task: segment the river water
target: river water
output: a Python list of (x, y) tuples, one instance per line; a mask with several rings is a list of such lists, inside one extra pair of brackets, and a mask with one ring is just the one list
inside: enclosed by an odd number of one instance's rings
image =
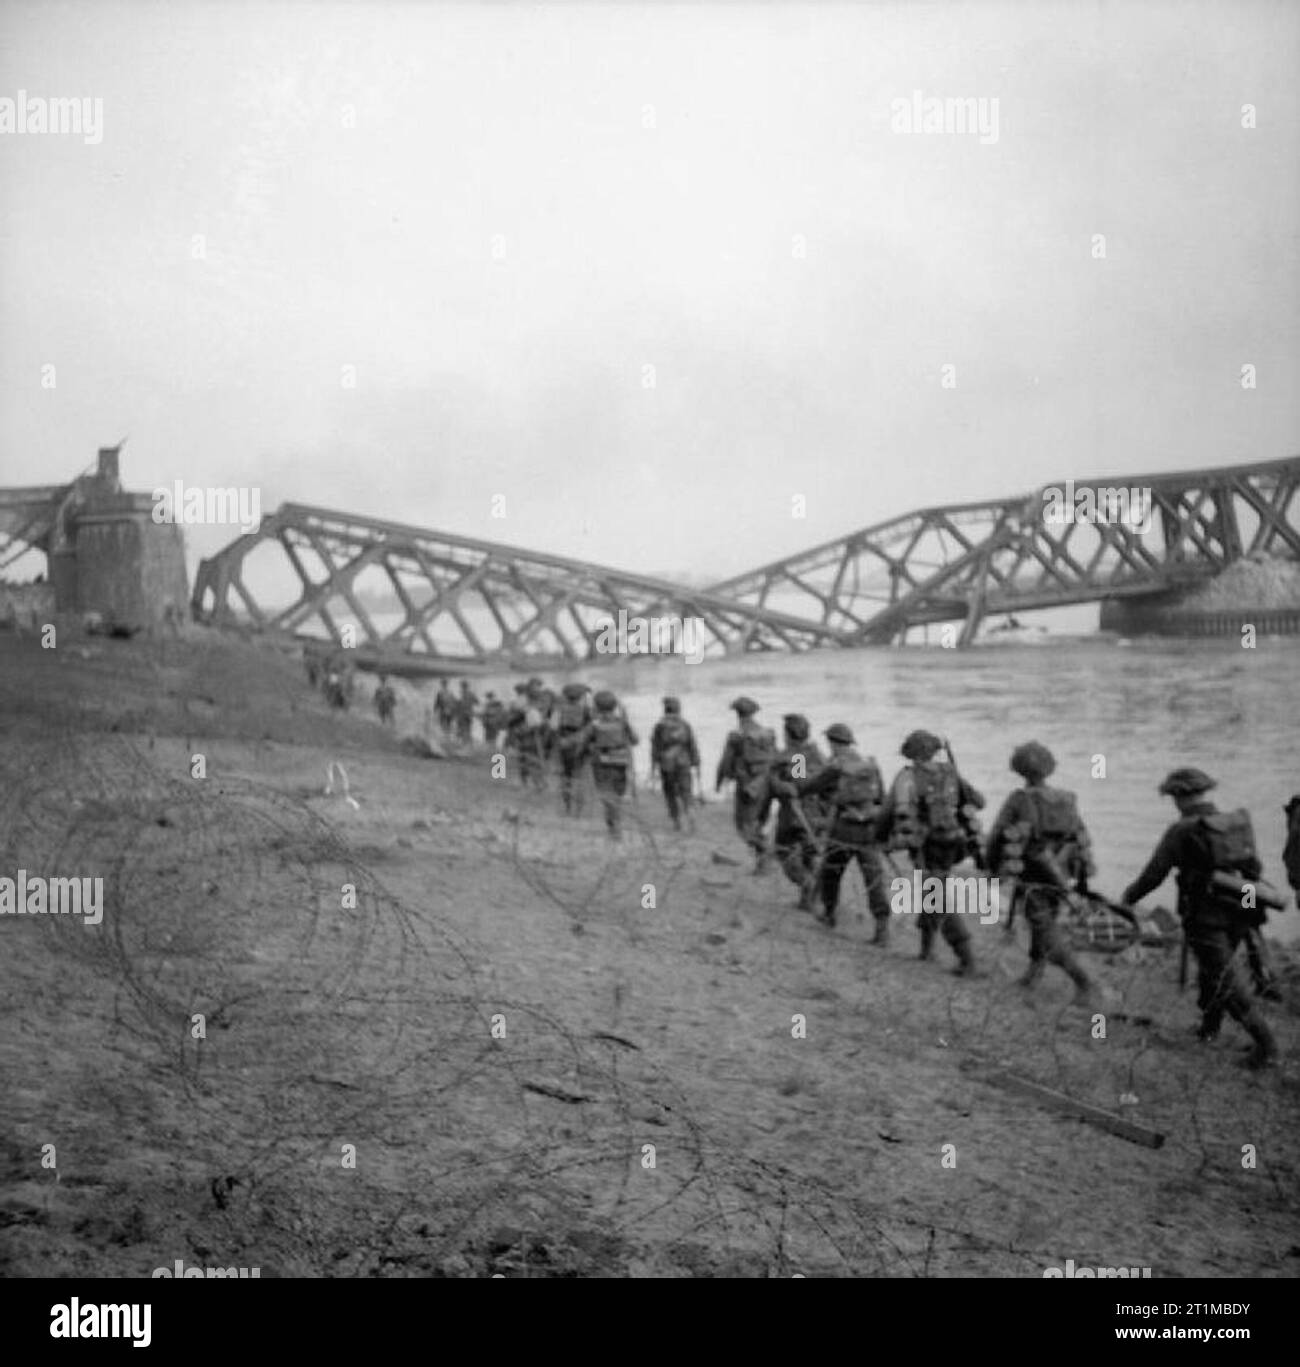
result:
[[(923, 727), (950, 738), (964, 775), (987, 796), (986, 828), (1002, 798), (1020, 782), (1007, 766), (1012, 747), (1035, 738), (1053, 750), (1058, 766), (1052, 782), (1076, 790), (1097, 851), (1097, 889), (1114, 896), (1135, 876), (1176, 811), (1155, 789), (1171, 768), (1195, 764), (1220, 781), (1213, 796), (1221, 808), (1244, 806), (1251, 811), (1267, 878), (1286, 888), (1280, 855), (1285, 836), (1283, 804), (1300, 789), (1300, 638), (1262, 638), (1253, 650), (1236, 641), (1052, 636), (1042, 644), (981, 645), (967, 651), (922, 647), (819, 651), (796, 655), (770, 653), (688, 665), (680, 656), (625, 657), (570, 675), (545, 675), (552, 687), (570, 676), (616, 690), (641, 738), (637, 770), (648, 770), (648, 738), (665, 693), (678, 694), (699, 738), (708, 793), (726, 733), (735, 720), (727, 704), (742, 691), (761, 704), (759, 719), (779, 731), (783, 712), (802, 711), (819, 733), (834, 720), (849, 723), (863, 752), (875, 755), (888, 782), (900, 764), (899, 743), (912, 728)], [(1293, 907), (1270, 916), (1269, 933), (1285, 941), (1300, 939), (1300, 916)], [(487, 687), (508, 698), (517, 675), (475, 679), (480, 698)], [(1173, 907), (1172, 879), (1147, 900)], [(1104, 777), (1093, 777), (1094, 756), (1104, 757)]]

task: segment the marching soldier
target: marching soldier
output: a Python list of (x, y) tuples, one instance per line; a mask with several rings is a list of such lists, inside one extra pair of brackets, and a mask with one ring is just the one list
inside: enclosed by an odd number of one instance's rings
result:
[(753, 720), (760, 706), (750, 698), (742, 696), (733, 701), (730, 707), (738, 713), (738, 728), (729, 733), (717, 770), (715, 791), (720, 792), (727, 779), (734, 782), (734, 824), (743, 841), (753, 849), (756, 856), (755, 873), (765, 872), (767, 855), (764, 827), (770, 810), (772, 798), (769, 786), (769, 771), (776, 752), (775, 737), (772, 731)]
[(506, 724), (507, 710), (503, 702), (491, 691), (487, 691), (482, 716), (482, 723), (485, 741), (490, 748), (495, 748), (498, 735)]
[(434, 701), (434, 708), (436, 717), (444, 737), (450, 738), (452, 731), (456, 708), (456, 701), (455, 697), (447, 686), (447, 682), (444, 678), (440, 683)]
[(1166, 831), (1144, 869), (1123, 893), (1122, 902), (1132, 905), (1159, 886), (1171, 871), (1178, 870), (1178, 909), (1189, 947), (1196, 958), (1198, 973), (1198, 1004), (1203, 1017), (1195, 1034), (1204, 1043), (1217, 1038), (1225, 1012), (1238, 1021), (1253, 1040), (1246, 1064), (1253, 1068), (1265, 1068), (1276, 1059), (1276, 1045), (1270, 1028), (1249, 995), (1232, 960), (1250, 925), (1259, 923), (1262, 913), (1243, 909), (1242, 881), (1258, 879), (1262, 871), (1248, 814), (1243, 810), (1220, 814), (1205, 794), (1217, 784), (1198, 768), (1181, 768), (1170, 773), (1157, 791), (1172, 798), (1180, 816)]
[(377, 713), (382, 724), (387, 725), (393, 725), (396, 697), (395, 691), (389, 683), (386, 675), (382, 673), (379, 677), (379, 685), (375, 692), (373, 700)]
[(466, 679), (460, 682), (460, 695), (453, 702), (457, 736), (463, 744), (468, 745), (472, 740), (472, 726), (475, 715), (475, 709), (479, 700)]
[(1045, 781), (1057, 766), (1053, 754), (1042, 745), (1032, 740), (1014, 749), (1009, 767), (1025, 780), (1025, 786), (1007, 797), (989, 834), (985, 864), (994, 875), (1016, 879), (1012, 909), (1023, 907), (1031, 935), (1030, 964), (1019, 985), (1032, 988), (1042, 976), (1046, 963), (1057, 964), (1075, 983), (1077, 1001), (1088, 1006), (1096, 1001), (1095, 986), (1064, 940), (1056, 923), (1061, 906), (1071, 888), (1086, 895), (1089, 876), (1094, 872), (1089, 834), (1079, 814), (1075, 793), (1047, 786)]
[(554, 747), (558, 753), (561, 774), (560, 785), (563, 808), (566, 815), (581, 815), (585, 797), (582, 781), (586, 730), (592, 719), (592, 712), (585, 699), (590, 686), (571, 680), (562, 686), (561, 699), (553, 714)]
[(785, 744), (773, 763), (771, 789), (779, 804), (775, 831), (774, 848), (781, 870), (800, 890), (798, 910), (813, 910), (818, 883), (820, 850), (826, 813), (822, 800), (814, 796), (801, 798), (797, 784), (804, 779), (818, 776), (827, 763), (816, 742), (810, 739), (812, 726), (802, 714), (786, 714), (783, 719)]
[(516, 698), (507, 715), (506, 744), (516, 752), (522, 786), (545, 787), (545, 775), (540, 736), (543, 724), (543, 719), (526, 683), (515, 684)]
[[(957, 775), (954, 766), (933, 761), (944, 742), (928, 731), (915, 730), (906, 737), (900, 752), (910, 763), (901, 769), (893, 782), (880, 821), (880, 837), (889, 841), (889, 849), (907, 849), (914, 868), (921, 870), (923, 878), (933, 877), (943, 880), (970, 850), (971, 832), (963, 808), (983, 808), (985, 798)], [(958, 959), (957, 975), (976, 974), (970, 933), (963, 916), (937, 910), (920, 912), (921, 960), (932, 959), (934, 935), (940, 931)]]
[(623, 800), (628, 788), (629, 772), (633, 763), (632, 747), (639, 743), (639, 738), (622, 712), (614, 694), (603, 689), (594, 696), (596, 715), (586, 728), (582, 754), (584, 758), (590, 758), (595, 789), (601, 799), (608, 833), (612, 839), (620, 839)]
[(824, 731), (832, 750), (830, 759), (818, 773), (795, 783), (799, 795), (824, 795), (829, 809), (829, 831), (821, 868), (820, 887), (825, 925), (835, 926), (841, 881), (850, 861), (856, 859), (862, 873), (875, 926), (872, 943), (883, 947), (888, 944), (890, 908), (876, 832), (884, 786), (875, 760), (858, 754), (851, 729), (845, 723), (835, 723)]
[(1296, 893), (1300, 895), (1300, 794), (1295, 794), (1284, 807), (1284, 813), (1287, 819), (1287, 835), (1283, 853), (1283, 862), (1289, 884)]
[(667, 695), (663, 700), (664, 715), (653, 729), (651, 740), (651, 763), (658, 767), (664, 799), (674, 830), (681, 831), (681, 815), (690, 813), (692, 769), (699, 768), (700, 757), (693, 729), (682, 717), (680, 699)]

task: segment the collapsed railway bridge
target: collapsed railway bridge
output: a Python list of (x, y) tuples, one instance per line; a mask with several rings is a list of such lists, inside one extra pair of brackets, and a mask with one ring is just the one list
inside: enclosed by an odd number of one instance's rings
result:
[[(1300, 456), (1268, 462), (1129, 477), (1066, 481), (1007, 498), (929, 507), (875, 524), (702, 589), (575, 559), (305, 504), (288, 503), (199, 566), (189, 604), (197, 622), (356, 647), (358, 662), (418, 673), (546, 663), (572, 665), (597, 659), (610, 647), (609, 622), (619, 623), (618, 651), (682, 649), (681, 625), (690, 621), (702, 656), (890, 644), (935, 624), (953, 624), (952, 644), (970, 644), (987, 618), (1099, 600), (1115, 625), (1147, 629), (1239, 561), (1261, 557), (1300, 566)], [(92, 610), (145, 625), (164, 619), (187, 595), (179, 527), (153, 522), (148, 495), (124, 493), (118, 476), (118, 448), (103, 449), (96, 472), (63, 485), (0, 490), (0, 570), (31, 548), (47, 554), (47, 581), (29, 587), (24, 612)], [(1255, 618), (1263, 631), (1300, 632), (1299, 597)], [(1199, 631), (1231, 630), (1234, 618), (1219, 611), (1199, 623)], [(634, 645), (626, 629), (637, 621), (648, 624), (650, 636)]]
[[(893, 518), (700, 590), (586, 562), (301, 504), (285, 504), (256, 530), (200, 565), (192, 605), (198, 620), (343, 640), (346, 615), (362, 655), (437, 669), (546, 659), (571, 664), (598, 658), (601, 624), (620, 614), (645, 619), (692, 618), (701, 623), (707, 655), (894, 643), (930, 623), (957, 623), (956, 644), (969, 645), (988, 616), (1096, 601), (1160, 602), (1209, 581), (1243, 557), (1262, 554), (1300, 559), (1300, 456), (1265, 463), (1132, 477), (1119, 489), (1114, 478), (1068, 481), (1009, 498), (928, 508)], [(286, 607), (272, 610), (259, 603), (243, 573), (249, 556), (273, 547), (293, 571), (298, 597)], [(357, 590), (365, 573), (383, 575), (400, 610), (381, 624)]]
[(969, 644), (986, 617), (1089, 602), (1150, 599), (1163, 603), (1213, 578), (1244, 557), (1262, 555), (1300, 559), (1300, 508), (1294, 499), (1300, 482), (1300, 456), (1265, 463), (1129, 477), (1117, 488), (1115, 476), (1048, 485), (1027, 496), (929, 508), (896, 517), (711, 586), (711, 592), (757, 606), (779, 601), (784, 609), (839, 629), (854, 644), (883, 644), (903, 639), (911, 628), (937, 623), (961, 623), (958, 644)]

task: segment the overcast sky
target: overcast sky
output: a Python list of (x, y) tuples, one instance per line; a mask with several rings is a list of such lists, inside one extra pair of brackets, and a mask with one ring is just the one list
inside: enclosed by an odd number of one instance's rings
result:
[[(128, 485), (259, 485), (265, 512), (284, 500), (311, 502), (646, 570), (720, 577), (917, 506), (1022, 491), (1056, 478), (1278, 458), (1299, 451), (1300, 7), (1292, 3), (976, 3), (961, 5), (571, 5), (5, 4), (0, 10), (0, 96), (102, 98), (102, 137), (0, 133), (0, 470), (7, 485), (67, 480), (124, 433)], [(922, 97), (997, 99), (997, 135), (895, 132), (891, 100)], [(195, 554), (226, 543), (231, 528), (190, 529)], [(1257, 366), (1258, 388), (1241, 388), (1244, 364)]]

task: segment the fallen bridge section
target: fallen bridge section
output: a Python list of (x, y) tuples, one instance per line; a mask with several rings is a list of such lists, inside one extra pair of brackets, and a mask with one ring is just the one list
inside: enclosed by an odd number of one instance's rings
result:
[(1065, 481), (1011, 498), (928, 508), (882, 522), (711, 586), (712, 593), (814, 619), (849, 635), (855, 644), (880, 644), (903, 639), (911, 628), (933, 623), (961, 622), (958, 644), (969, 644), (987, 615), (1160, 595), (1206, 582), (1246, 555), (1300, 556), (1300, 456), (1259, 464), (1137, 476)]
[[(379, 668), (386, 659), (408, 668), (420, 661), (435, 673), (456, 664), (583, 663), (620, 653), (674, 653), (712, 657), (764, 650), (798, 651), (853, 643), (850, 631), (731, 598), (581, 561), (297, 503), (286, 503), (249, 533), (199, 565), (191, 604), (197, 621), (329, 640), (357, 647), (359, 660)], [(286, 572), (297, 591), (287, 607), (269, 608), (263, 583), (285, 582)], [(628, 629), (610, 633), (610, 623)]]

